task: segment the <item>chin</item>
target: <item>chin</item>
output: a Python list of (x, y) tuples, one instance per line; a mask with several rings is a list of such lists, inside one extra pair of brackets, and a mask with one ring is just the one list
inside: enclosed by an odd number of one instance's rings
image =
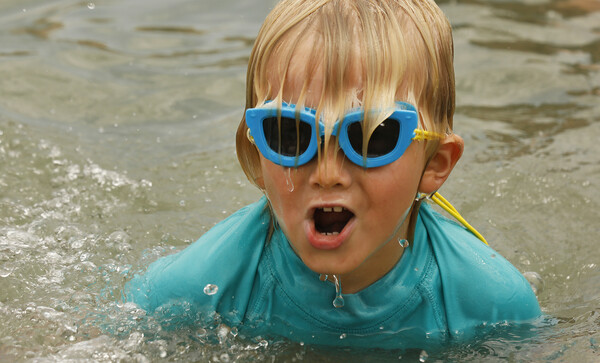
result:
[(333, 275), (343, 275), (351, 272), (359, 266), (350, 266), (350, 267), (337, 264), (332, 266), (332, 262), (324, 263), (310, 263), (310, 261), (303, 261), (304, 263), (309, 269), (318, 274)]

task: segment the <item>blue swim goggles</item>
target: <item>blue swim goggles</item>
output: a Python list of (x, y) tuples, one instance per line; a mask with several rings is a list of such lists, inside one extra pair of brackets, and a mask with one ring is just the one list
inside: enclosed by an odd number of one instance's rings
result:
[[(295, 104), (282, 103), (280, 111), (273, 101), (269, 101), (261, 107), (247, 109), (245, 117), (248, 128), (247, 138), (255, 144), (264, 157), (276, 164), (288, 167), (296, 167), (307, 163), (314, 158), (318, 149), (317, 133), (315, 130), (316, 110), (306, 107), (298, 111)], [(361, 109), (352, 110), (333, 126), (332, 135), (337, 137), (339, 145), (349, 160), (362, 167), (371, 168), (386, 165), (400, 158), (413, 140), (430, 140), (443, 138), (443, 135), (418, 129), (418, 115), (414, 106), (398, 101), (392, 114), (376, 127), (368, 142), (366, 157), (363, 157), (363, 141), (362, 122), (365, 112)], [(323, 140), (325, 125), (319, 121), (319, 137)]]

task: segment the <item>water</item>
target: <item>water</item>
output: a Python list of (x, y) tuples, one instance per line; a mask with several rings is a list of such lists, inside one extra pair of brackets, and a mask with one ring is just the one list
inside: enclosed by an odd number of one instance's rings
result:
[[(121, 288), (130, 275), (157, 258), (183, 248), (228, 214), (260, 196), (240, 172), (234, 152), (234, 136), (244, 102), (245, 67), (253, 38), (273, 1), (119, 0), (85, 1), (61, 0), (3, 0), (0, 4), (0, 314), (0, 361), (92, 359), (99, 361), (209, 360), (214, 361), (361, 361), (420, 360), (422, 351), (390, 352), (331, 349), (239, 336), (232, 328), (217, 324), (174, 332), (160, 330), (158, 323), (134, 306), (119, 304)], [(555, 317), (557, 324), (539, 330), (539, 339), (522, 340), (518, 335), (491, 338), (442, 352), (427, 351), (427, 361), (568, 361), (591, 362), (600, 360), (600, 253), (596, 243), (599, 234), (600, 114), (600, 4), (597, 0), (439, 1), (455, 27), (457, 90), (456, 131), (466, 139), (466, 152), (451, 179), (440, 191), (485, 238), (535, 283), (543, 311)]]
[(204, 287), (203, 291), (205, 294), (210, 296), (215, 295), (218, 291), (218, 286), (213, 284), (208, 284)]
[(333, 301), (333, 306), (336, 308), (342, 308), (345, 304), (344, 297), (343, 299), (342, 292), (342, 288), (340, 279), (338, 275), (332, 275), (334, 280), (335, 292), (335, 297)]

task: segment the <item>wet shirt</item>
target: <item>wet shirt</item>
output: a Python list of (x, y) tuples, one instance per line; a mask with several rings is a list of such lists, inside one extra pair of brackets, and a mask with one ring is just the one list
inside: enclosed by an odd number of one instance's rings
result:
[(436, 213), (426, 204), (421, 205), (413, 242), (393, 269), (375, 283), (354, 294), (343, 294), (344, 306), (337, 308), (332, 304), (337, 294), (334, 283), (319, 280), (319, 275), (308, 269), (294, 252), (280, 229), (275, 229), (269, 238), (270, 214), (264, 196), (260, 201), (243, 208), (211, 229), (197, 241), (180, 252), (157, 260), (141, 275), (137, 275), (126, 285), (125, 296), (148, 312), (167, 316), (178, 315), (212, 318), (216, 312), (227, 324), (265, 336), (279, 336), (310, 344), (363, 347), (400, 348), (425, 348), (471, 337), (479, 327), (504, 322), (528, 322), (542, 315), (537, 300), (528, 282), (509, 262), (458, 224)]

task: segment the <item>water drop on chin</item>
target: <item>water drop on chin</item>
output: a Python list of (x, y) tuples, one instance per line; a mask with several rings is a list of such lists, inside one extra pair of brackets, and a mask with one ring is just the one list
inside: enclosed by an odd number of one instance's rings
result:
[(211, 296), (211, 295), (215, 295), (218, 291), (218, 286), (213, 284), (208, 284), (204, 287), (203, 291), (205, 294)]
[(408, 248), (409, 246), (409, 241), (405, 239), (399, 239), (398, 241), (400, 246), (404, 248)]

